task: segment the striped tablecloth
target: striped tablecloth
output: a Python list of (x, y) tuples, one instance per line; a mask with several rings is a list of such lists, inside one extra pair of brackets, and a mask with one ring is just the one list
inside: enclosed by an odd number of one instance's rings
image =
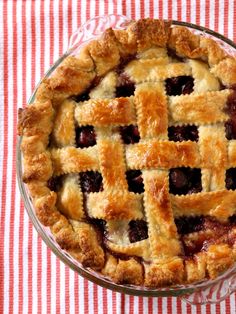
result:
[(179, 1), (136, 1), (130, 0), (96, 1), (74, 0), (48, 1), (28, 0), (0, 0), (0, 139), (1, 143), (0, 156), (0, 169), (1, 173), (0, 188), (1, 201), (0, 274), (0, 313), (106, 313), (236, 313), (236, 294), (232, 295), (220, 304), (193, 307), (176, 298), (151, 298), (131, 297), (109, 291), (83, 279), (59, 261), (41, 240), (30, 222), (19, 194), (16, 179), (16, 136), (17, 108), (25, 105), (40, 78), (50, 66), (66, 49), (69, 37), (77, 28), (82, 23), (95, 16), (110, 13), (120, 13), (134, 19), (148, 16), (157, 18), (174, 19), (188, 21), (208, 27), (236, 41), (236, 1), (230, 0), (206, 1), (208, 0), (196, 1), (185, 0)]

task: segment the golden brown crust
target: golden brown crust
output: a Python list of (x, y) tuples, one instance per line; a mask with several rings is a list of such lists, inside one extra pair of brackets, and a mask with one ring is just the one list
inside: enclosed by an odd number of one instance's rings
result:
[[(225, 110), (232, 86), (236, 83), (236, 59), (228, 54), (219, 44), (210, 38), (195, 34), (185, 27), (172, 27), (171, 23), (158, 20), (144, 19), (129, 24), (125, 30), (106, 30), (101, 38), (92, 41), (83, 47), (78, 55), (66, 57), (52, 75), (41, 82), (36, 94), (35, 102), (19, 112), (18, 132), (22, 139), (21, 148), (24, 158), (24, 169), (23, 180), (27, 185), (34, 204), (36, 214), (42, 224), (49, 227), (60, 246), (85, 266), (100, 271), (117, 283), (141, 285), (155, 288), (183, 283), (190, 283), (207, 278), (214, 278), (230, 267), (236, 258), (235, 247), (228, 241), (210, 245), (208, 250), (195, 254), (193, 258), (183, 259), (183, 248), (173, 219), (181, 216), (204, 215), (211, 216), (222, 222), (227, 222), (228, 218), (236, 213), (236, 191), (225, 190), (225, 170), (236, 166), (236, 140), (226, 140), (224, 126), (230, 115)], [(168, 182), (169, 169), (177, 167), (201, 168), (203, 192), (181, 196), (170, 194)], [(199, 142), (174, 142), (168, 140), (168, 125), (198, 124)], [(165, 79), (191, 75), (194, 79), (194, 90), (190, 95), (170, 96), (166, 95)], [(103, 191), (83, 195), (78, 173), (91, 170), (100, 172), (103, 179)], [(75, 127), (92, 125), (96, 133), (96, 145), (88, 148), (77, 148), (75, 141)], [(140, 143), (124, 146), (119, 133), (119, 126), (139, 125)], [(146, 220), (148, 231), (147, 238), (131, 243), (129, 236), (130, 220)], [(126, 170), (142, 170), (144, 190), (140, 195), (129, 191)], [(115, 98), (117, 84), (121, 84), (119, 73), (123, 66), (123, 80), (128, 78), (135, 83), (135, 96)], [(87, 215), (95, 219), (104, 219), (106, 223), (106, 248), (101, 242), (101, 236), (96, 228), (86, 220)], [(50, 190), (47, 180), (62, 175), (63, 183), (55, 192)], [(87, 92), (91, 99), (77, 103), (72, 99)], [(176, 55), (187, 59), (182, 61), (168, 53), (173, 49)], [(234, 229), (228, 236), (235, 239)], [(125, 64), (132, 55), (135, 59)], [(228, 88), (220, 91), (222, 84)]]

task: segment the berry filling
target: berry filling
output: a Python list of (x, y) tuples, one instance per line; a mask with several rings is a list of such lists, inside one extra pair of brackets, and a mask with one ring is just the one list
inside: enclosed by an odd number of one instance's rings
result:
[(138, 127), (133, 125), (128, 125), (130, 126), (120, 127), (120, 132), (122, 139), (125, 144), (131, 144), (138, 143), (140, 139), (139, 130), (138, 132)]
[(201, 170), (196, 168), (192, 169), (193, 168), (187, 168), (181, 167), (183, 168), (176, 168), (170, 169), (169, 178), (169, 183), (170, 193), (174, 194), (183, 195), (201, 192), (202, 188), (201, 181)]
[(167, 95), (172, 96), (174, 96), (184, 94), (189, 94), (193, 92), (194, 83), (194, 79), (190, 76), (180, 76), (178, 77), (170, 78), (166, 79), (166, 89)]
[(62, 176), (58, 176), (56, 177), (52, 177), (48, 180), (47, 185), (50, 190), (56, 192), (60, 190), (62, 186)]
[(96, 143), (96, 136), (94, 128), (91, 126), (87, 126), (83, 127), (78, 127), (76, 130), (76, 147), (83, 148), (89, 147), (90, 146), (94, 146)]
[(186, 126), (172, 126), (168, 128), (168, 136), (170, 141), (175, 141), (175, 142), (179, 141), (180, 142), (189, 140), (192, 141), (198, 141), (198, 130), (197, 126), (192, 125), (188, 125)]
[(144, 191), (144, 187), (143, 182), (142, 175), (140, 170), (131, 170), (126, 172), (126, 176), (128, 183), (129, 191), (136, 193), (143, 193)]
[(230, 233), (232, 226), (236, 224), (236, 219), (232, 217), (230, 218), (228, 223), (222, 223), (218, 221), (211, 217), (195, 216), (197, 217), (178, 217), (175, 221), (180, 238), (182, 240), (184, 252), (185, 257), (190, 257), (199, 252), (203, 250), (207, 250), (211, 244), (224, 243), (231, 245), (235, 243), (236, 238), (234, 234)]
[(116, 89), (116, 96), (117, 98), (122, 97), (129, 97), (133, 95), (134, 95), (135, 88), (135, 84), (134, 83), (129, 77), (126, 73), (121, 73), (119, 77), (118, 78), (118, 83)]
[(176, 54), (175, 50), (169, 48), (167, 51), (168, 56), (172, 58), (173, 59), (174, 59), (179, 62), (184, 62), (184, 58), (181, 57)]
[(226, 171), (226, 188), (229, 190), (236, 190), (236, 168), (231, 168), (227, 170)]
[(90, 223), (94, 226), (95, 230), (97, 233), (99, 243), (102, 244), (107, 235), (106, 226), (106, 221), (102, 219), (89, 218), (89, 223)]
[(131, 243), (137, 242), (148, 238), (148, 230), (146, 221), (142, 220), (133, 220), (129, 222), (129, 239)]
[(90, 91), (87, 91), (83, 93), (84, 94), (74, 96), (71, 98), (77, 102), (81, 102), (86, 101), (90, 99), (89, 94)]
[(226, 109), (226, 113), (230, 115), (230, 118), (225, 124), (226, 137), (228, 140), (235, 139), (236, 139), (236, 90), (236, 86), (233, 86), (233, 91), (230, 95), (227, 100)]
[(81, 188), (83, 193), (88, 193), (99, 192), (103, 190), (102, 177), (100, 173), (98, 172), (90, 171), (86, 171), (88, 172), (84, 172), (80, 173), (80, 180)]

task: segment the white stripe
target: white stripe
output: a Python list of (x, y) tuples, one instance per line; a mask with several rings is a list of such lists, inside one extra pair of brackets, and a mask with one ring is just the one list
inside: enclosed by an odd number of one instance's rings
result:
[(219, 20), (219, 28), (218, 32), (222, 34), (224, 34), (224, 0), (220, 0), (219, 3), (219, 12), (218, 16)]
[(51, 281), (50, 279), (51, 287), (51, 298), (50, 302), (51, 306), (51, 312), (52, 314), (56, 313), (56, 301), (60, 302), (57, 300), (56, 289), (56, 275), (57, 277), (56, 268), (56, 258), (55, 254), (52, 253), (51, 256)]
[(144, 4), (144, 15), (145, 17), (149, 17), (150, 15), (150, 2), (149, 1), (145, 1)]
[(187, 7), (186, 0), (182, 0), (182, 8), (181, 19), (182, 21), (186, 21), (186, 19), (187, 13), (186, 15), (187, 11)]
[[(122, 0), (117, 0), (117, 12), (118, 14), (122, 14)], [(124, 5), (125, 7), (125, 2)], [(127, 0), (126, 2), (128, 2)]]
[(200, 24), (201, 26), (205, 26), (205, 0), (201, 0), (200, 3)]
[(196, 4), (195, 0), (191, 0), (191, 14), (190, 16), (191, 22), (196, 24)]
[(163, 19), (168, 19), (168, 1), (163, 0)]
[(215, 16), (215, 1), (210, 1), (210, 6), (209, 10), (210, 8), (209, 17), (210, 15), (209, 20), (209, 28), (213, 30), (214, 30)]
[(80, 6), (81, 4), (81, 25), (85, 23), (86, 21), (86, 13), (87, 1), (81, 1)]
[(37, 280), (38, 282), (37, 273), (39, 259), (38, 252), (38, 235), (35, 228), (33, 226), (32, 241), (32, 278), (29, 279), (32, 280), (32, 293), (31, 291), (32, 297), (32, 309), (33, 313), (37, 313), (38, 295), (38, 294), (34, 292), (37, 291)]
[(235, 314), (236, 305), (235, 300), (235, 296), (236, 298), (235, 293), (232, 293), (230, 297), (230, 301), (229, 299), (230, 303), (230, 312), (231, 314)]
[(159, 1), (153, 1), (153, 6), (154, 14), (154, 18), (159, 18), (160, 17), (159, 12)]
[(60, 265), (59, 269), (60, 275), (60, 300), (57, 300), (57, 302), (60, 302), (60, 312), (63, 314), (65, 313), (65, 264), (60, 261), (59, 265)]
[(127, 0), (126, 3), (126, 16), (131, 19), (131, 15), (132, 17), (131, 12), (131, 0)]
[(79, 284), (79, 313), (84, 313), (84, 279), (80, 276), (78, 276)]
[(68, 33), (68, 9), (69, 3), (68, 5), (68, 0), (64, 0), (63, 2), (62, 0), (62, 4), (63, 26), (63, 43), (62, 52), (65, 53), (68, 47), (69, 42)]
[(87, 291), (88, 295), (88, 313), (89, 313), (93, 314), (94, 312), (94, 306), (93, 291), (93, 286), (92, 282), (88, 281), (88, 293)]
[(113, 2), (114, 1), (110, 0), (108, 2), (108, 14), (110, 14), (114, 13), (114, 9)]
[(55, 0), (53, 3), (54, 10), (53, 12), (53, 16), (54, 34), (54, 43), (53, 41), (54, 50), (53, 63), (58, 59), (59, 55), (59, 0)]
[(45, 36), (43, 40), (44, 42), (44, 66), (43, 73), (47, 72), (46, 71), (50, 66), (50, 24), (49, 5), (49, 0), (46, 0), (40, 4), (42, 5), (44, 4), (43, 12), (45, 12), (48, 14), (44, 14), (44, 22)]
[(228, 37), (232, 40), (233, 40), (234, 34), (234, 28), (233, 26), (235, 22), (234, 21), (234, 14), (235, 6), (234, 8), (235, 4), (234, 1), (229, 0), (231, 1), (229, 1), (228, 10)]
[(42, 282), (41, 289), (41, 294), (42, 302), (41, 300), (42, 308), (42, 313), (45, 314), (47, 313), (47, 299), (48, 297), (47, 292), (49, 287), (47, 287), (47, 252), (47, 248), (44, 242), (42, 242), (42, 267), (41, 278)]
[(139, 20), (141, 16), (140, 11), (141, 11), (140, 8), (140, 3), (141, 2), (137, 1), (135, 3), (135, 17), (136, 21), (138, 18)]
[(67, 303), (68, 301), (70, 308), (70, 312), (71, 314), (75, 313), (75, 301), (74, 303), (75, 297), (75, 293), (74, 280), (75, 280), (74, 278), (76, 273), (72, 270), (69, 270), (69, 300), (66, 300)]
[[(172, 6), (172, 10), (171, 11), (172, 15), (172, 19), (175, 20), (177, 20), (177, 6), (181, 5), (175, 1), (173, 1)], [(170, 15), (169, 18), (171, 18)]]

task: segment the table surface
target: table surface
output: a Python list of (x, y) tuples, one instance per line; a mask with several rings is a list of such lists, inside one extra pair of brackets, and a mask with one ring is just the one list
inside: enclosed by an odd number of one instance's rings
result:
[(0, 138), (1, 143), (0, 162), (1, 179), (0, 184), (1, 205), (0, 214), (1, 235), (0, 248), (1, 265), (0, 270), (0, 313), (142, 313), (236, 313), (236, 294), (232, 295), (218, 305), (189, 306), (178, 298), (150, 298), (132, 297), (109, 291), (85, 280), (67, 267), (48, 249), (37, 234), (30, 221), (21, 200), (16, 180), (16, 135), (17, 109), (25, 105), (37, 83), (49, 67), (66, 50), (70, 35), (85, 21), (95, 16), (110, 13), (123, 14), (130, 18), (150, 17), (182, 20), (208, 27), (236, 41), (236, 4), (233, 0), (217, 1), (173, 1), (135, 1), (131, 0), (95, 1), (71, 0), (50, 1), (26, 0), (16, 1), (8, 0), (0, 0)]

